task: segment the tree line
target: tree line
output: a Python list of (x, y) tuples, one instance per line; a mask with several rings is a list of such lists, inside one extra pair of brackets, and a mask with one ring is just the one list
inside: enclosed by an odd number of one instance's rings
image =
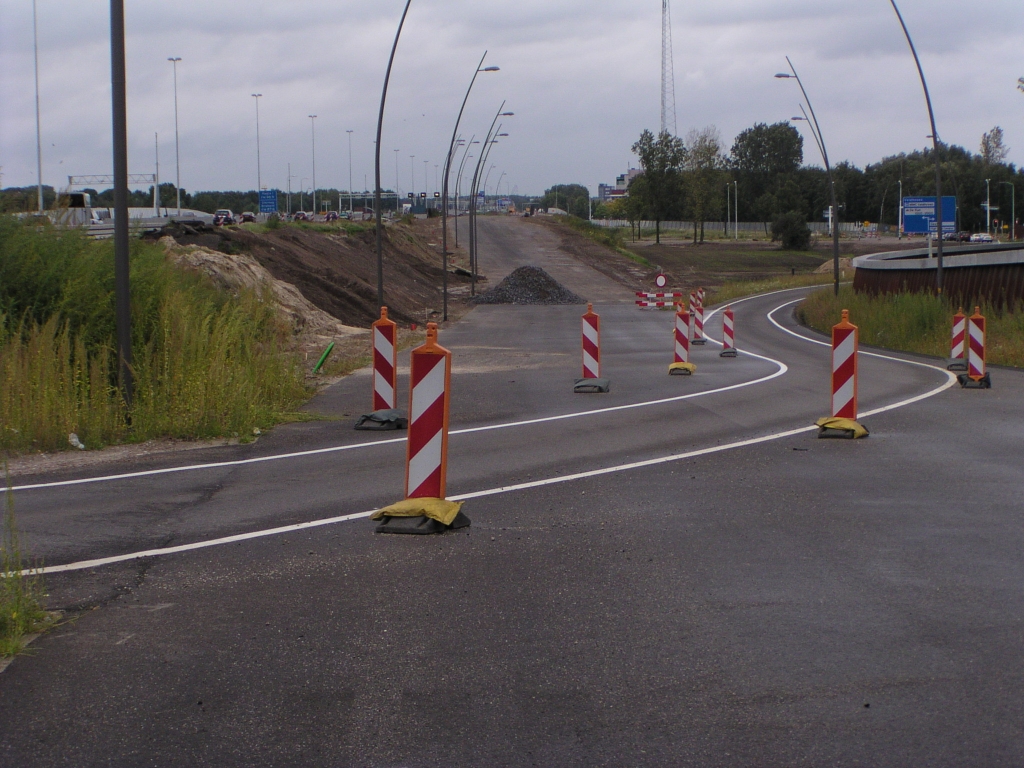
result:
[[(738, 203), (741, 220), (771, 223), (787, 218), (818, 222), (827, 217), (830, 201), (827, 173), (822, 168), (804, 164), (804, 139), (790, 123), (758, 124), (739, 133), (727, 153), (715, 126), (693, 130), (683, 139), (667, 133), (644, 131), (633, 147), (643, 172), (632, 181), (628, 197), (594, 207), (593, 217), (654, 222), (658, 238), (662, 221), (675, 220), (693, 221), (693, 242), (703, 242), (705, 222), (726, 220), (727, 187), (730, 207)], [(1009, 225), (1013, 200), (1020, 200), (1016, 220), (1020, 222), (1024, 208), (1024, 172), (1005, 160), (1008, 154), (1000, 127), (983, 134), (977, 154), (957, 145), (940, 144), (939, 152), (944, 194), (958, 198), (958, 230), (974, 232), (986, 229), (986, 202), (991, 199), (993, 224)], [(844, 161), (833, 167), (840, 221), (873, 222), (894, 227), (898, 224), (901, 181), (903, 196), (934, 195), (934, 156), (932, 148), (887, 157), (862, 169)], [(579, 185), (559, 185), (546, 192), (541, 204), (552, 205), (556, 193), (569, 205), (558, 205), (575, 216), (586, 217), (589, 192)]]

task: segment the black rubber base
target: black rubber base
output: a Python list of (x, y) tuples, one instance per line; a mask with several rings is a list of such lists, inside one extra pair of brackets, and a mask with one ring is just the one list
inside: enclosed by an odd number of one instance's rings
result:
[(361, 431), (386, 431), (407, 429), (408, 421), (403, 411), (395, 409), (387, 409), (360, 416), (353, 429)]
[(692, 375), (691, 371), (687, 369), (672, 369), (668, 372), (673, 376), (688, 376)]
[(986, 373), (980, 380), (974, 380), (964, 373), (959, 375), (957, 378), (962, 388), (991, 389), (991, 382), (989, 373)]
[(738, 353), (735, 349), (724, 350), (720, 353), (720, 357), (737, 357)]
[(691, 341), (691, 345), (695, 345), (702, 346), (706, 344), (706, 340), (702, 338), (700, 339), (695, 339)]
[(957, 358), (951, 358), (947, 360), (947, 370), (952, 371), (967, 371), (968, 368), (965, 360)]
[(470, 526), (471, 522), (469, 518), (460, 511), (455, 518), (451, 525), (447, 526), (431, 518), (425, 516), (411, 517), (384, 517), (375, 529), (374, 533), (406, 534), (419, 535), (441, 534), (451, 530), (455, 530)]
[(832, 428), (819, 428), (818, 439), (855, 439), (855, 434), (853, 430), (838, 429)]
[(606, 393), (610, 392), (610, 380), (602, 378), (585, 378), (575, 380), (573, 391), (575, 393)]

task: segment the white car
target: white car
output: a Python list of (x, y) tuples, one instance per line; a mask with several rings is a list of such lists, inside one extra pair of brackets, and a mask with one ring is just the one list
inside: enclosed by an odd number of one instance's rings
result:
[(970, 242), (975, 243), (989, 243), (994, 242), (994, 238), (990, 234), (986, 233), (976, 233), (970, 236)]

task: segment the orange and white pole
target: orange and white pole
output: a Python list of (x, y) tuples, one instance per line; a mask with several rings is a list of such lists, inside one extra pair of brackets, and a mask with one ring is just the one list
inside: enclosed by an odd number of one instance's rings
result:
[(390, 410), (396, 408), (397, 370), (397, 324), (388, 319), (388, 307), (381, 307), (381, 318), (372, 324), (373, 360), (373, 411)]
[(584, 379), (593, 379), (600, 378), (600, 316), (593, 312), (592, 304), (588, 303), (588, 310), (582, 317), (582, 366)]
[(437, 344), (437, 323), (428, 323), (426, 342), (411, 352), (410, 395), (406, 477), (406, 498), (445, 498), (451, 368), (451, 352)]
[(961, 307), (955, 315), (953, 319), (951, 345), (951, 354), (950, 356), (953, 361), (962, 361), (965, 356), (966, 324), (966, 318)]
[(691, 318), (690, 312), (681, 305), (675, 316), (675, 354), (674, 363), (689, 363), (690, 322)]
[(704, 331), (704, 313), (703, 300), (704, 292), (701, 287), (695, 294), (691, 294), (691, 309), (693, 313), (693, 345), (704, 345), (706, 342)]
[(859, 328), (849, 322), (849, 311), (843, 309), (841, 322), (832, 328), (832, 417), (857, 421), (857, 384), (858, 366), (857, 357), (859, 337)]
[(975, 382), (979, 382), (986, 377), (986, 318), (980, 314), (980, 307), (975, 307), (975, 313), (968, 320), (968, 377)]
[(720, 357), (737, 357), (737, 352), (735, 344), (734, 314), (730, 306), (723, 311), (723, 347)]

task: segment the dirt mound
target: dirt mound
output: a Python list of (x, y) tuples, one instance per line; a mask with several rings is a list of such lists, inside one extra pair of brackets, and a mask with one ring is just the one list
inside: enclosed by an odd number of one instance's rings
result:
[[(821, 266), (814, 270), (815, 273), (823, 274), (832, 273), (834, 270), (834, 263), (832, 259), (827, 260)], [(839, 260), (839, 266), (840, 270), (847, 270), (852, 269), (852, 259), (850, 258), (841, 257)]]
[(471, 302), (477, 304), (553, 305), (586, 304), (585, 300), (560, 284), (541, 268), (530, 266), (517, 268), (492, 289), (473, 298)]

